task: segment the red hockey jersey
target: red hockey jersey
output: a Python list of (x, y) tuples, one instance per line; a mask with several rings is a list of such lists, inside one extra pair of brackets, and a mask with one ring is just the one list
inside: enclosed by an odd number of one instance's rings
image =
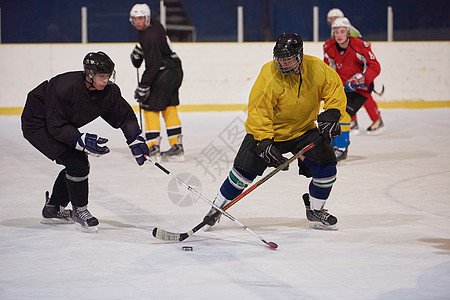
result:
[[(347, 49), (341, 49), (334, 38), (326, 41), (324, 45), (324, 61), (338, 73), (343, 83), (344, 84), (357, 73), (364, 73), (366, 86), (367, 84), (368, 87), (379, 74), (381, 69), (380, 65), (372, 51), (370, 44), (359, 38), (349, 37), (350, 40)], [(355, 91), (367, 97), (370, 92), (367, 90), (358, 89)]]

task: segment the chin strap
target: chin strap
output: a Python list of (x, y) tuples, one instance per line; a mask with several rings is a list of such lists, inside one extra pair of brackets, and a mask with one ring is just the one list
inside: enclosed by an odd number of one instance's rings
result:
[(298, 97), (300, 97), (300, 91), (303, 80), (302, 79), (302, 71), (300, 74), (300, 81), (298, 91)]
[[(300, 81), (298, 91), (298, 97), (300, 97), (300, 91), (303, 80), (302, 79), (303, 71), (302, 62), (300, 65)], [(303, 62), (303, 59), (302, 60)]]
[(88, 81), (87, 78), (89, 76), (84, 76), (85, 83), (86, 81), (89, 85), (88, 89), (91, 90), (92, 87), (94, 90), (96, 90), (95, 85), (94, 87), (93, 82), (92, 78), (91, 81)]
[[(88, 83), (89, 85), (88, 89), (91, 90), (91, 88), (95, 90), (96, 90), (95, 86), (93, 84), (93, 79), (91, 78), (90, 77), (87, 73), (88, 72), (84, 72), (83, 75), (84, 81)], [(91, 80), (90, 82), (87, 78), (89, 77)]]

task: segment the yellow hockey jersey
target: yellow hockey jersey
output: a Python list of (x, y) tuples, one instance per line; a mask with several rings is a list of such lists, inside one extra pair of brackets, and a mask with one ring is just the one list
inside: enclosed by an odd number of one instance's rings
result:
[(319, 113), (321, 100), (324, 100), (324, 110), (334, 108), (340, 110), (342, 120), (345, 111), (347, 101), (341, 79), (335, 71), (321, 60), (313, 56), (303, 55), (303, 70), (302, 75), (295, 75), (284, 76), (277, 71), (273, 62), (269, 62), (264, 65), (252, 89), (249, 97), (248, 116), (245, 124), (246, 132), (253, 135), (255, 140), (272, 139), (277, 142), (291, 140), (302, 135), (307, 131), (316, 127), (315, 122)]

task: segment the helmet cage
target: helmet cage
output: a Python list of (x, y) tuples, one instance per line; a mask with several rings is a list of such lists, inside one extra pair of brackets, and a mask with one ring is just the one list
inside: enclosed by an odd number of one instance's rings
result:
[(298, 55), (297, 55), (286, 57), (280, 58), (282, 57), (276, 57), (274, 54), (274, 58), (273, 58), (276, 69), (283, 75), (287, 75), (286, 76), (294, 74), (298, 72), (299, 71), (302, 60), (302, 58)]
[(133, 18), (136, 17), (145, 17), (145, 25), (148, 26), (150, 25), (151, 10), (147, 4), (137, 4), (133, 6), (130, 12), (130, 15), (129, 20), (134, 27), (135, 25)]
[(274, 48), (273, 53), (273, 61), (276, 68), (281, 74), (286, 76), (291, 75), (297, 73), (300, 69), (301, 64), (303, 59), (303, 43), (301, 38), (296, 34), (287, 34), (283, 33), (278, 39)]
[(84, 73), (86, 77), (93, 79), (95, 75), (100, 73), (104, 74), (108, 74), (110, 75), (108, 84), (115, 83), (115, 75), (116, 73), (114, 69), (115, 65), (111, 59), (103, 52), (100, 51), (96, 53), (92, 52), (87, 54), (83, 60)]

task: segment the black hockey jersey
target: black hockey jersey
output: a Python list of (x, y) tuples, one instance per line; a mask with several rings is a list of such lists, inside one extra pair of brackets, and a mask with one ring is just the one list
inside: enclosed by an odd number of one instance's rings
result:
[(84, 81), (84, 73), (81, 71), (74, 71), (61, 74), (54, 77), (48, 81), (43, 82), (29, 93), (27, 99), (22, 115), (22, 129), (24, 133), (32, 133), (42, 128), (46, 127), (51, 136), (70, 147), (74, 147), (74, 140), (80, 133), (78, 129), (99, 117), (103, 119), (114, 128), (120, 128), (123, 132), (127, 140), (131, 138), (139, 130), (139, 126), (134, 112), (129, 104), (121, 95), (119, 87), (114, 84), (109, 84), (102, 90), (97, 90), (91, 91), (86, 88)]
[(145, 66), (145, 70), (141, 79), (141, 84), (145, 86), (150, 86), (154, 81), (159, 71), (168, 67), (172, 68), (179, 65), (173, 62), (173, 60), (179, 57), (173, 52), (171, 43), (162, 25), (157, 21), (151, 19), (151, 26), (142, 31), (139, 31), (139, 42), (144, 52)]

